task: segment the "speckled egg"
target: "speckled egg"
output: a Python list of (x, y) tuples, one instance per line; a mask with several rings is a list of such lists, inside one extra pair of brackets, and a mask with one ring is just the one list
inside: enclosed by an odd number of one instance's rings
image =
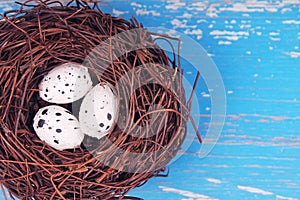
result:
[(113, 129), (113, 125), (116, 117), (117, 103), (117, 98), (112, 89), (108, 85), (100, 83), (93, 88), (84, 98), (80, 108), (79, 116), (79, 120), (81, 128), (84, 134), (100, 139), (107, 134)]
[(67, 63), (58, 66), (52, 69), (42, 80), (39, 85), (40, 92), (39, 93), (40, 97), (44, 100), (51, 103), (62, 104), (71, 103), (80, 99), (91, 89), (92, 85), (92, 81), (89, 73), (87, 68), (79, 64)]
[(41, 108), (35, 115), (34, 120), (33, 127), (38, 137), (54, 148), (58, 150), (71, 149), (81, 144), (83, 140), (84, 136), (80, 128), (80, 125), (76, 117), (66, 109), (60, 106), (52, 105), (45, 107)]

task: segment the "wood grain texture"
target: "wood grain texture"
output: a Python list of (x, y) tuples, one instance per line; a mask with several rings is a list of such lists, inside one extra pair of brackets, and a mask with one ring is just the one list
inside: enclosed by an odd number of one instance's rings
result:
[[(220, 1), (212, 0), (199, 2), (174, 0), (166, 1), (153, 0), (149, 1), (118, 1), (103, 1), (102, 6), (104, 11), (128, 19), (133, 15), (147, 27), (161, 27), (168, 28), (171, 35), (178, 31), (189, 36), (202, 45), (216, 64), (222, 76), (227, 94), (227, 108), (226, 121), (221, 137), (212, 152), (205, 159), (199, 159), (198, 153), (200, 146), (195, 138), (191, 137), (186, 140), (193, 140), (188, 150), (181, 152), (180, 158), (168, 166), (170, 172), (168, 178), (154, 178), (143, 186), (134, 190), (130, 194), (147, 200), (166, 199), (278, 199), (296, 199), (300, 198), (300, 87), (300, 0), (261, 1), (257, 0), (229, 1)], [(211, 106), (210, 95), (214, 92), (207, 87), (202, 79), (196, 93), (200, 111), (193, 116), (200, 119), (200, 131), (204, 136), (210, 122)], [(183, 61), (187, 80), (193, 81), (196, 72), (188, 62)], [(1, 11), (14, 6), (6, 1), (1, 1), (0, 6)], [(189, 52), (196, 57), (198, 52)]]

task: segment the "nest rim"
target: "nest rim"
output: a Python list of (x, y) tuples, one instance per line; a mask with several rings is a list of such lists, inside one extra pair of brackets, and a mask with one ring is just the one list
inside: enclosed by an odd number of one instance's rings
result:
[[(136, 29), (145, 29), (134, 17), (129, 21), (106, 14), (97, 8), (97, 4), (92, 8), (84, 1), (74, 1), (77, 5), (72, 7), (71, 4), (54, 6), (57, 1), (38, 1), (38, 4), (27, 9), (30, 2), (37, 2), (29, 0), (22, 4), (19, 10), (9, 11), (4, 14), (0, 23), (0, 57), (0, 73), (3, 77), (0, 83), (0, 116), (2, 116), (0, 120), (0, 164), (1, 184), (7, 188), (11, 197), (31, 199), (39, 199), (98, 198), (105, 199), (116, 198), (121, 199), (132, 189), (142, 185), (154, 176), (165, 176), (166, 166), (178, 151), (186, 135), (185, 123), (191, 118), (189, 111), (189, 102), (185, 102), (185, 95), (181, 78), (183, 71), (175, 64), (170, 64), (168, 56), (159, 47), (132, 52), (120, 58), (121, 64), (113, 64), (101, 74), (98, 69), (86, 63), (88, 68), (97, 76), (98, 80), (112, 85), (118, 89), (118, 100), (121, 105), (122, 90), (127, 91), (131, 94), (130, 87), (126, 89), (117, 87), (116, 83), (120, 78), (111, 81), (122, 73), (135, 69), (135, 65), (128, 64), (135, 62), (141, 64), (146, 63), (163, 65), (178, 73), (173, 77), (174, 73), (167, 73), (166, 77), (172, 75), (175, 89), (178, 93), (179, 97), (162, 87), (154, 85), (137, 90), (144, 91), (137, 95), (130, 102), (136, 109), (145, 110), (155, 101), (155, 92), (159, 94), (161, 103), (166, 106), (167, 116), (170, 124), (169, 131), (162, 132), (162, 136), (154, 136), (150, 139), (140, 140), (128, 135), (117, 127), (108, 136), (109, 140), (117, 146), (136, 153), (147, 151), (152, 152), (171, 143), (171, 150), (156, 163), (151, 166), (155, 169), (141, 173), (134, 172), (130, 173), (104, 165), (83, 145), (70, 150), (58, 151), (38, 139), (31, 126), (33, 117), (39, 108), (44, 107), (50, 104), (39, 99), (37, 86), (42, 77), (57, 65), (67, 62), (82, 64), (87, 56), (103, 39), (127, 30)], [(139, 110), (132, 113), (134, 109), (128, 109), (125, 113), (142, 115)], [(148, 71), (150, 78), (152, 76), (159, 80), (159, 75)], [(106, 151), (106, 156), (112, 158), (114, 151)], [(87, 137), (85, 144), (92, 145), (91, 139)], [(103, 149), (109, 148), (109, 143), (103, 142)], [(50, 17), (55, 17), (57, 20), (45, 20)], [(72, 109), (72, 105), (68, 104), (65, 108)], [(148, 96), (152, 97), (152, 101), (146, 100)], [(126, 155), (119, 157), (126, 160)], [(98, 66), (105, 65), (100, 62)], [(81, 27), (77, 26), (79, 21)]]

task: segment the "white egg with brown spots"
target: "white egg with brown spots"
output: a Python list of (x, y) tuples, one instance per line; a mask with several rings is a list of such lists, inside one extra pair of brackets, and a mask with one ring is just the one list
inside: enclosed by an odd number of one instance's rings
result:
[(69, 63), (65, 63), (52, 69), (42, 80), (39, 85), (39, 90), (40, 90), (39, 94), (42, 99), (50, 103), (63, 104), (71, 103), (80, 99), (91, 89), (92, 85), (92, 81), (89, 73), (87, 68), (79, 64)]
[(116, 118), (117, 102), (117, 98), (112, 89), (108, 85), (100, 83), (93, 88), (84, 98), (81, 105), (79, 113), (79, 120), (81, 128), (84, 134), (100, 139), (109, 133), (113, 128), (114, 123)]
[(70, 112), (66, 109), (60, 106), (53, 105), (41, 108), (35, 115), (34, 120), (33, 127), (38, 137), (52, 147), (58, 150), (72, 149), (78, 146), (82, 143), (84, 136), (80, 128), (80, 125), (76, 117)]

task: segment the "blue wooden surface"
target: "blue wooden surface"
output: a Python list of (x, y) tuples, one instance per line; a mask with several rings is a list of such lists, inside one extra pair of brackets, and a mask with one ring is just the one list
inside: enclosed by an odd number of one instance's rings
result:
[[(226, 90), (227, 98), (227, 109), (226, 122), (221, 136), (213, 151), (206, 157), (200, 160), (198, 154), (200, 146), (195, 139), (188, 150), (177, 160), (168, 166), (170, 172), (167, 178), (153, 178), (145, 185), (130, 192), (131, 195), (140, 197), (147, 200), (166, 199), (295, 199), (300, 198), (300, 95), (300, 14), (300, 0), (277, 0), (261, 1), (257, 0), (237, 1), (226, 0), (222, 1), (211, 0), (198, 2), (194, 1), (160, 1), (156, 0), (146, 1), (139, 1), (104, 1), (102, 6), (103, 10), (117, 16), (124, 16), (127, 20), (133, 15), (147, 27), (163, 27), (185, 33), (199, 43), (208, 53), (216, 64), (222, 76)], [(201, 110), (193, 116), (200, 119), (200, 130), (204, 136), (208, 126), (211, 112), (210, 91), (202, 79), (197, 90), (198, 102)], [(186, 70), (185, 77), (189, 80), (193, 80), (196, 71), (187, 63), (183, 63)], [(1, 12), (13, 4), (1, 1), (0, 6)], [(191, 52), (196, 57), (198, 52)]]

